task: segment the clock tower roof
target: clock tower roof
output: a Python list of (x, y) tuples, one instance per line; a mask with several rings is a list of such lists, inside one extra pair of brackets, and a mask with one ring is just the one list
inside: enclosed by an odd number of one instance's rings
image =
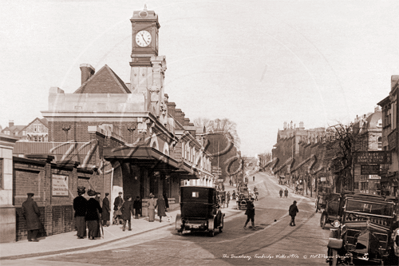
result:
[(158, 29), (160, 26), (160, 25), (158, 21), (158, 15), (152, 10), (147, 10), (146, 6), (144, 6), (144, 9), (139, 11), (134, 11), (133, 13), (133, 17), (131, 18), (131, 22), (156, 22)]

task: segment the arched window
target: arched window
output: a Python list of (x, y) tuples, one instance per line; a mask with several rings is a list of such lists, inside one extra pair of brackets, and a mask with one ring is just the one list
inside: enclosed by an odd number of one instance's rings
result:
[(382, 137), (378, 137), (378, 150), (382, 150)]

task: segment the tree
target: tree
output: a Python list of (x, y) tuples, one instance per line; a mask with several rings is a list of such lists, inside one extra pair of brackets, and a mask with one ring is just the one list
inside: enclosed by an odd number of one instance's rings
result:
[(211, 120), (207, 118), (196, 118), (194, 121), (194, 125), (197, 127), (201, 128), (205, 128), (205, 133), (218, 133), (216, 132), (228, 133), (231, 138), (234, 145), (238, 150), (240, 146), (240, 139), (238, 136), (236, 129), (236, 123), (226, 118), (222, 119), (218, 119)]
[(353, 191), (354, 187), (354, 154), (359, 150), (364, 141), (360, 138), (358, 125), (351, 122), (348, 126), (341, 123), (337, 124), (326, 129), (326, 147), (327, 151), (332, 152), (332, 157), (330, 163), (330, 169), (337, 177), (335, 184), (337, 187), (337, 191), (341, 191), (343, 189), (347, 189)]

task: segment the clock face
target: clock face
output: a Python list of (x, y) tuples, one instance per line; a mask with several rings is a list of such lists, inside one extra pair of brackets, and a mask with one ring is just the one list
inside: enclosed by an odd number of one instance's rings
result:
[(139, 31), (136, 35), (136, 43), (141, 47), (148, 47), (146, 46), (150, 45), (152, 39), (151, 35), (148, 31), (142, 30), (143, 31)]

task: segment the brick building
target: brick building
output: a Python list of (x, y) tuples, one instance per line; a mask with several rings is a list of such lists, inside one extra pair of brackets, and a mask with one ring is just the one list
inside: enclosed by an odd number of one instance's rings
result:
[(390, 152), (392, 158), (391, 162), (382, 166), (381, 182), (382, 188), (386, 194), (398, 196), (399, 191), (398, 187), (399, 181), (399, 131), (398, 127), (399, 123), (399, 106), (398, 102), (399, 90), (399, 76), (394, 74), (391, 78), (391, 89), (388, 96), (379, 102), (378, 105), (382, 107), (382, 149), (385, 151)]

